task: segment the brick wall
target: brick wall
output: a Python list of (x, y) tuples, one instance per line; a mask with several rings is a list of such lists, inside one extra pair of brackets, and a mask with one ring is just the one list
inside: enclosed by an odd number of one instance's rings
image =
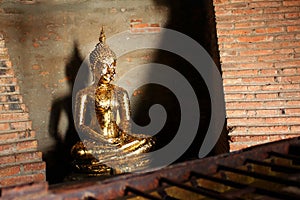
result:
[(41, 153), (37, 151), (37, 141), (35, 138), (35, 132), (31, 130), (32, 127), (26, 107), (22, 102), (22, 97), (19, 91), (19, 89), (9, 57), (7, 49), (5, 46), (5, 42), (2, 35), (0, 35), (0, 188), (6, 187), (6, 186), (26, 184), (36, 182), (41, 182), (45, 181), (45, 163), (43, 162)]
[(253, 145), (300, 135), (300, 0), (214, 0), (215, 11), (217, 27), (217, 33), (222, 67), (227, 116), (231, 139), (231, 150), (234, 150)]

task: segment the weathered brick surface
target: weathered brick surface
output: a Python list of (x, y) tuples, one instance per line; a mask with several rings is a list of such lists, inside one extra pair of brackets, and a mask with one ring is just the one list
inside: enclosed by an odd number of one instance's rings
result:
[(147, 23), (143, 23), (143, 20), (141, 19), (132, 19), (130, 23), (130, 32), (133, 34), (147, 33), (151, 33), (160, 32), (161, 29), (159, 24), (155, 23), (153, 24)]
[(27, 184), (15, 187), (10, 187), (2, 189), (2, 191), (1, 195), (3, 199), (43, 199), (47, 199), (45, 196), (48, 189), (48, 184), (44, 182), (43, 183), (29, 184)]
[(300, 47), (300, 0), (214, 0), (218, 41), (223, 75), (227, 117), (232, 140), (231, 145), (231, 151), (250, 146), (299, 135), (300, 125)]
[[(37, 151), (37, 141), (35, 137), (35, 133), (32, 129), (32, 125), (25, 105), (22, 100), (22, 96), (19, 92), (19, 88), (17, 80), (14, 76), (14, 71), (12, 67), (12, 63), (10, 62), (7, 48), (5, 48), (5, 42), (2, 36), (0, 39), (0, 186), (2, 197), (5, 192), (5, 188), (9, 186), (13, 186), (25, 184), (30, 184), (36, 182), (45, 182), (45, 164), (42, 160), (42, 153)], [(26, 192), (27, 189), (23, 191)]]

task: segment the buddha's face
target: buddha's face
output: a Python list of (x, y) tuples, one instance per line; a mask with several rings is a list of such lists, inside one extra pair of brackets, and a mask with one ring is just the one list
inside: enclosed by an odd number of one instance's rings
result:
[(116, 71), (116, 60), (114, 58), (110, 57), (108, 58), (107, 58), (102, 61), (103, 67), (101, 74), (101, 78), (100, 79), (102, 83), (109, 83), (114, 80), (114, 78), (116, 73), (115, 69)]

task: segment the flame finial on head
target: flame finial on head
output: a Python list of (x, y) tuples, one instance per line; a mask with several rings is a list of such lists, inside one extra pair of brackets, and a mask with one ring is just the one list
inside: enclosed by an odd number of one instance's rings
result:
[(105, 43), (106, 39), (106, 36), (105, 35), (103, 25), (102, 27), (99, 38), (99, 42), (104, 43)]

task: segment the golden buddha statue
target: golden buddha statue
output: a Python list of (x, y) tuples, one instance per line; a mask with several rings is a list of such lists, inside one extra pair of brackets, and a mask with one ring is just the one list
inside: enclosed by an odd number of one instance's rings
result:
[(105, 35), (102, 28), (98, 43), (93, 51), (89, 54), (90, 66), (93, 76), (94, 81), (92, 85), (79, 91), (76, 96), (75, 111), (75, 124), (81, 136), (82, 141), (75, 144), (71, 150), (71, 153), (74, 159), (73, 165), (77, 171), (93, 175), (109, 175), (145, 169), (150, 162), (144, 153), (151, 151), (154, 146), (154, 139), (141, 134), (135, 134), (131, 133), (130, 118), (130, 105), (127, 92), (122, 88), (112, 84), (116, 71), (116, 55), (108, 46), (105, 42)]

